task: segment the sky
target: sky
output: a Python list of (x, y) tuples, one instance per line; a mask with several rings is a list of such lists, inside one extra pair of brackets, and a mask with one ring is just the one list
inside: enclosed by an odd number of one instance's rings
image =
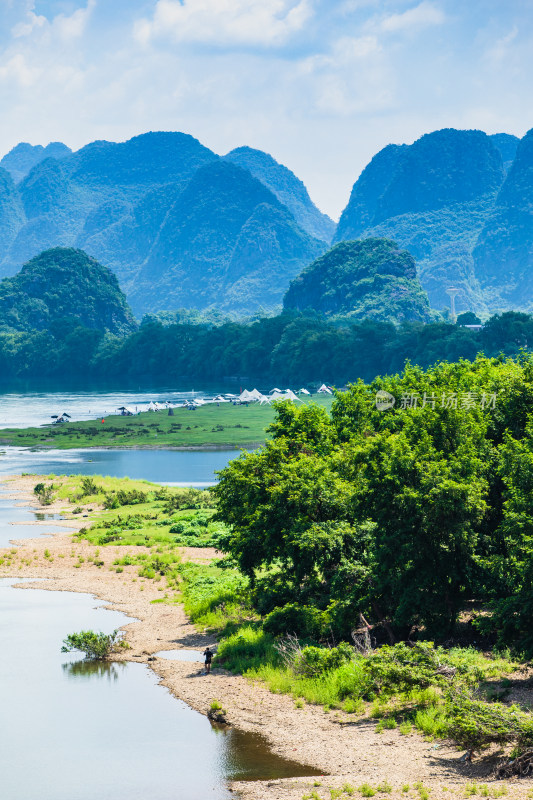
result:
[(243, 144), (267, 151), (301, 177), (319, 208), (337, 219), (347, 202), (352, 185), (373, 155), (389, 143), (410, 143), (425, 133), (445, 127), (482, 129), (488, 133), (507, 132), (522, 137), (533, 123), (533, 0), (0, 0), (0, 156), (21, 141), (45, 145), (50, 141), (63, 141), (75, 150), (95, 139), (121, 141), (150, 130), (176, 130), (191, 134), (220, 155)]

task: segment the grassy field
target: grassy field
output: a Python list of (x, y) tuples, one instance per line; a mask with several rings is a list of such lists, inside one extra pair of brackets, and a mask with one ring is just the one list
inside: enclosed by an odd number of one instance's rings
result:
[[(149, 447), (154, 448), (220, 446), (237, 447), (262, 443), (266, 437), (265, 430), (274, 418), (274, 408), (267, 405), (234, 406), (230, 404), (213, 405), (209, 404), (192, 411), (182, 408), (174, 409), (174, 416), (169, 416), (167, 411), (146, 412), (134, 417), (108, 416), (102, 424), (102, 419), (22, 429), (4, 429), (0, 431), (0, 444), (17, 446), (62, 449), (96, 447)], [(329, 410), (333, 397), (318, 396), (305, 402), (313, 402)]]

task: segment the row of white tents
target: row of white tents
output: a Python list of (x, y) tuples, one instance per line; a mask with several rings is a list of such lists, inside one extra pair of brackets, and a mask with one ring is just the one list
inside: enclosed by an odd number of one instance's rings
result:
[[(141, 410), (158, 411), (173, 408), (185, 407), (191, 409), (214, 403), (245, 403), (258, 402), (262, 405), (271, 403), (278, 400), (301, 401), (300, 395), (310, 396), (310, 392), (306, 388), (301, 388), (295, 392), (288, 388), (283, 390), (275, 387), (266, 395), (256, 389), (242, 391), (239, 395), (228, 393), (209, 398), (197, 397), (182, 403), (172, 404), (168, 402), (163, 403), (155, 401), (151, 401), (148, 406), (139, 407), (123, 406), (117, 409), (123, 416), (130, 416), (138, 414)], [(323, 394), (333, 394), (333, 389), (323, 383), (317, 392)]]
[[(262, 405), (279, 400), (289, 400), (293, 402), (297, 401), (301, 402), (301, 398), (297, 395), (305, 395), (309, 396), (310, 392), (303, 387), (296, 392), (288, 388), (284, 390), (275, 387), (267, 395), (263, 394), (256, 389), (250, 391), (244, 390), (236, 399), (240, 402), (258, 402)], [(332, 388), (322, 384), (317, 393), (332, 394)]]

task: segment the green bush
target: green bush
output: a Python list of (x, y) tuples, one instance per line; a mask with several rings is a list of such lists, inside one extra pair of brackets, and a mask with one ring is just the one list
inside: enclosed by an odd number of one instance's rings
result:
[(77, 650), (85, 653), (87, 658), (92, 659), (106, 659), (120, 647), (125, 646), (117, 629), (110, 634), (106, 634), (89, 630), (77, 633), (69, 634), (63, 641), (61, 652), (68, 652)]
[(464, 693), (457, 693), (450, 698), (447, 707), (447, 714), (454, 737), (459, 744), (475, 749), (481, 748), (493, 743), (501, 744), (513, 742), (522, 747), (533, 745), (533, 715), (523, 712), (516, 705), (507, 706), (501, 703), (488, 703), (471, 697)]
[(321, 648), (312, 646), (304, 647), (296, 658), (293, 664), (294, 671), (307, 677), (316, 677), (326, 672), (337, 668), (350, 661), (354, 658), (354, 649), (347, 643), (342, 643), (334, 648)]
[(38, 497), (41, 504), (44, 505), (51, 505), (53, 501), (53, 492), (55, 488), (53, 484), (46, 485), (43, 483), (38, 483), (34, 488), (34, 494)]
[(264, 631), (274, 636), (291, 634), (304, 638), (319, 640), (327, 632), (327, 615), (319, 609), (309, 606), (302, 606), (295, 603), (290, 603), (281, 608), (276, 608), (266, 616), (263, 625)]
[(103, 492), (103, 488), (97, 485), (93, 478), (88, 476), (82, 478), (81, 485), (81, 497), (96, 495)]
[(115, 492), (110, 492), (105, 495), (104, 506), (105, 509), (114, 509), (122, 506), (129, 505), (143, 504), (147, 502), (147, 493), (134, 489), (129, 491), (123, 490), (119, 490)]

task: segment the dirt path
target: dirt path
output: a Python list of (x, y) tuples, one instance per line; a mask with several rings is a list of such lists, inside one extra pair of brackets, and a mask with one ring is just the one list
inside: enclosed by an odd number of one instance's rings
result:
[[(375, 733), (375, 722), (334, 711), (327, 713), (319, 707), (307, 705), (299, 710), (288, 696), (272, 694), (262, 686), (217, 668), (207, 677), (198, 663), (173, 661), (160, 658), (147, 662), (157, 651), (181, 648), (203, 650), (207, 644), (215, 644), (213, 638), (197, 631), (188, 621), (180, 604), (152, 603), (167, 593), (165, 582), (139, 578), (136, 567), (125, 567), (119, 574), (111, 562), (127, 554), (128, 547), (100, 547), (97, 566), (92, 562), (96, 548), (86, 542), (72, 541), (72, 534), (84, 521), (73, 520), (61, 523), (64, 532), (44, 537), (38, 535), (38, 527), (49, 523), (35, 523), (37, 538), (22, 541), (20, 546), (0, 550), (0, 577), (45, 578), (47, 582), (34, 584), (49, 590), (87, 592), (104, 600), (109, 607), (121, 611), (136, 619), (124, 628), (130, 647), (120, 658), (149, 664), (172, 693), (205, 715), (212, 701), (217, 699), (226, 710), (229, 722), (243, 730), (261, 733), (278, 754), (322, 770), (327, 777), (315, 779), (293, 779), (281, 781), (236, 783), (232, 787), (247, 800), (298, 800), (314, 791), (319, 798), (332, 798), (331, 790), (347, 784), (357, 787), (366, 782), (374, 787), (385, 781), (393, 787), (393, 793), (378, 792), (377, 797), (424, 797), (421, 789), (401, 792), (403, 786), (421, 782), (431, 790), (431, 799), (464, 797), (466, 784), (487, 783), (489, 796), (496, 796), (503, 784), (490, 780), (489, 764), (481, 762), (470, 765), (460, 761), (461, 752), (446, 744), (427, 742), (417, 734), (403, 736), (396, 730), (387, 730), (380, 734)], [(32, 491), (35, 476), (7, 482), (22, 505), (33, 503)], [(508, 798), (526, 798), (533, 789), (533, 782), (507, 783)], [(183, 557), (207, 561), (213, 558), (214, 551), (184, 550)], [(57, 503), (46, 511), (61, 511), (63, 503)]]

